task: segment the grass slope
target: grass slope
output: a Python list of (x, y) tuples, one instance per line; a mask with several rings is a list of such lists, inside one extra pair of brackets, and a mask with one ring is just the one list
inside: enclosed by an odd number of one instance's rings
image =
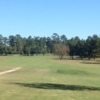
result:
[(94, 62), (95, 61), (91, 61), (71, 60), (65, 60), (67, 59), (62, 60), (56, 59), (56, 57), (48, 55), (49, 56), (28, 56), (30, 57), (24, 56), (7, 56), (9, 57), (1, 56), (0, 59), (0, 71), (3, 71), (11, 69), (17, 67), (22, 67), (22, 69), (18, 70), (18, 71), (6, 74), (0, 76), (0, 100), (100, 100), (100, 67), (99, 60)]

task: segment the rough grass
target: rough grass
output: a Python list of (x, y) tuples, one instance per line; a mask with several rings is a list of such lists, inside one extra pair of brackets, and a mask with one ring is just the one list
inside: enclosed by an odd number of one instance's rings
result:
[(7, 56), (0, 57), (0, 71), (3, 71), (8, 70), (12, 68), (18, 67), (22, 67), (22, 69), (18, 70), (18, 71), (6, 74), (0, 76), (0, 100), (100, 100), (100, 64), (95, 62), (99, 62), (100, 60), (92, 61), (71, 60), (67, 59), (62, 60), (56, 59), (56, 57), (48, 55), (49, 56), (29, 56), (31, 57), (23, 56), (11, 56), (5, 57)]

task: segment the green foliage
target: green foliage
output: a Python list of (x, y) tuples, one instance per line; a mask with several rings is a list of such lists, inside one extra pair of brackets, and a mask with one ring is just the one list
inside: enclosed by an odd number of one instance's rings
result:
[[(69, 54), (73, 60), (74, 58), (74, 56), (78, 56), (82, 59), (86, 58), (91, 59), (92, 57), (95, 61), (95, 58), (100, 57), (100, 36), (95, 35), (91, 36), (88, 36), (86, 40), (81, 39), (77, 36), (70, 39), (66, 39), (68, 38), (64, 35), (59, 36), (57, 33), (52, 33), (54, 34), (50, 37), (35, 37), (29, 36), (28, 38), (24, 38), (22, 37), (18, 34), (14, 36), (15, 35), (10, 35), (9, 38), (5, 37), (4, 38), (1, 34), (0, 37), (0, 55), (16, 54), (27, 55), (32, 55), (37, 54), (35, 55), (42, 54), (49, 53), (53, 53), (54, 51), (54, 45), (57, 44), (62, 44), (68, 46), (70, 50)], [(62, 59), (61, 55), (60, 56)]]

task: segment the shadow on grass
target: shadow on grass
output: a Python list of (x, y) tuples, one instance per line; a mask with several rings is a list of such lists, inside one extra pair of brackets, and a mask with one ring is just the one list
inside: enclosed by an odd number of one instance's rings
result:
[(73, 59), (69, 57), (70, 58), (64, 58), (60, 59), (59, 57), (57, 58), (52, 58), (55, 60), (73, 60), (71, 61), (76, 60), (82, 60), (79, 58), (73, 58)]
[(76, 61), (74, 60), (78, 61), (77, 60), (82, 62), (79, 63), (88, 64), (100, 64), (100, 60), (88, 60), (87, 58), (83, 58), (83, 60), (79, 57), (74, 57), (73, 59), (69, 57), (68, 58), (64, 58), (60, 59), (59, 57), (57, 58), (52, 58), (55, 60), (69, 60), (74, 61), (72, 60)]
[(95, 61), (100, 62), (100, 60), (97, 60)]
[(12, 83), (20, 86), (22, 86), (32, 88), (45, 89), (49, 89), (62, 90), (68, 90), (79, 91), (86, 90), (95, 91), (93, 90), (97, 91), (100, 91), (100, 87), (92, 87), (88, 86), (74, 85), (70, 85), (58, 84), (44, 83)]
[(93, 62), (95, 61), (84, 61), (79, 63), (86, 64), (100, 64), (100, 62), (98, 61)]

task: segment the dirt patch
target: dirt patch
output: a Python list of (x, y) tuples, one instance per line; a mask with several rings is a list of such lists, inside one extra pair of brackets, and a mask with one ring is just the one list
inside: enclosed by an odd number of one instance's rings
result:
[(15, 68), (10, 70), (8, 70), (1, 72), (0, 71), (0, 75), (1, 75), (13, 72), (18, 70), (22, 68), (20, 67)]

